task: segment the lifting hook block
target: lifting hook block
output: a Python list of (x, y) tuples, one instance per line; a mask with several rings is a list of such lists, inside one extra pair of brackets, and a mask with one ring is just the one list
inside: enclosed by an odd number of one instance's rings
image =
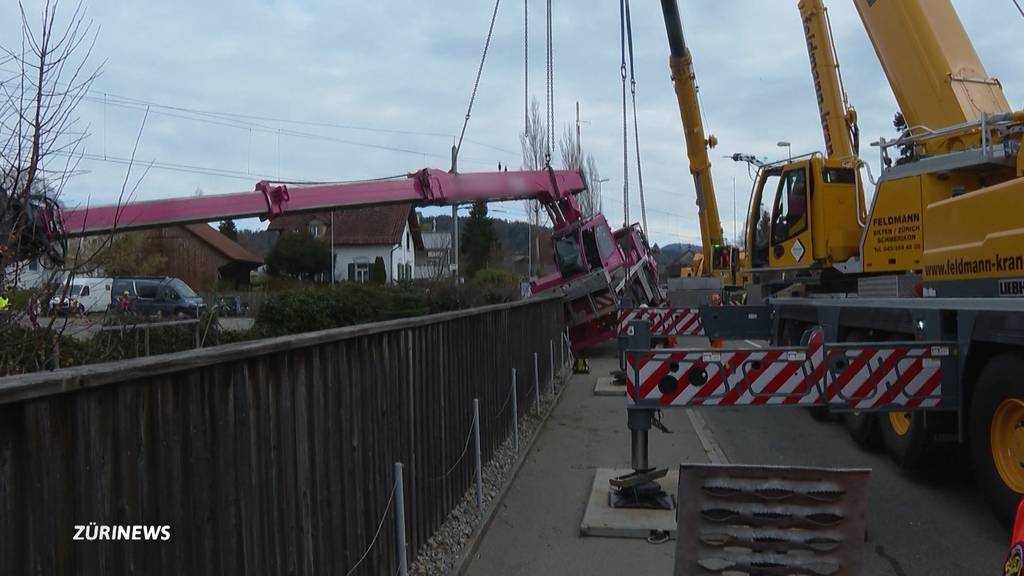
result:
[(256, 191), (262, 193), (267, 205), (267, 212), (265, 220), (271, 220), (283, 214), (285, 210), (284, 206), (290, 199), (290, 197), (287, 186), (283, 184), (274, 186), (269, 182), (264, 180), (257, 183), (256, 187)]

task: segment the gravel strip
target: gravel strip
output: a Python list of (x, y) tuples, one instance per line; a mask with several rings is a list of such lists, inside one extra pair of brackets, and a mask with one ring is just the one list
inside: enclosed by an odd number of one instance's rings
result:
[[(449, 575), (463, 548), (482, 520), (482, 515), (476, 506), (475, 489), (473, 485), (435, 533), (428, 540), (409, 569), (411, 575)], [(490, 508), (496, 497), (498, 497), (516, 462), (517, 456), (513, 449), (513, 439), (510, 432), (509, 437), (496, 451), (491, 460), (482, 468), (484, 511)], [(548, 394), (541, 397), (542, 415), (537, 415), (532, 409), (519, 418), (520, 448), (528, 446), (546, 414), (551, 410), (564, 383), (559, 381), (555, 396)]]

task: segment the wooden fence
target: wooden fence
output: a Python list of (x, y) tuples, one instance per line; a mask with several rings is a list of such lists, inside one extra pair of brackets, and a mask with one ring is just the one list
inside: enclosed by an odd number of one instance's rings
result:
[[(518, 402), (521, 411), (533, 406), (533, 353), (540, 352), (541, 383), (550, 378), (549, 341), (554, 340), (557, 353), (563, 318), (559, 299), (535, 299), (519, 303), (231, 345), (127, 361), (0, 379), (0, 575), (85, 574), (345, 575), (369, 546), (392, 493), (394, 461), (405, 463), (405, 510), (411, 559), (472, 485), (473, 458), (466, 457), (446, 476), (463, 451), (471, 423), (471, 400), (480, 398), (484, 461), (511, 434), (511, 410), (499, 411), (508, 398), (512, 367), (519, 368)], [(168, 541), (76, 541), (78, 526), (169, 525)], [(379, 538), (357, 574), (396, 573), (395, 533), (389, 512)]]

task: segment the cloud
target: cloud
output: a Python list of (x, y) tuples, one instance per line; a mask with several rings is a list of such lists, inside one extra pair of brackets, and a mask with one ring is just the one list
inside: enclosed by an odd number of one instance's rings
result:
[[(249, 119), (257, 128), (151, 107), (137, 156), (139, 160), (234, 171), (233, 177), (152, 169), (137, 194), (143, 198), (190, 195), (197, 187), (209, 193), (247, 190), (263, 176), (316, 180), (343, 180), (401, 174), (427, 165), (447, 169), (452, 141), (461, 129), (492, 8), (490, 2), (339, 1), (235, 0), (158, 3), (91, 0), (88, 14), (102, 27), (94, 56), (107, 62), (90, 100), (81, 107), (82, 126), (91, 132), (86, 151), (101, 156), (128, 157), (146, 106), (115, 104), (116, 95), (186, 108), (368, 128), (372, 130)], [(726, 234), (732, 236), (732, 181), (737, 181), (736, 212), (742, 220), (751, 183), (746, 168), (720, 157), (738, 151), (776, 158), (784, 154), (774, 143), (788, 139), (796, 154), (821, 149), (822, 139), (796, 2), (680, 0), (686, 36), (694, 57), (707, 125), (721, 143), (711, 158)], [(573, 121), (575, 102), (581, 102), (583, 146), (596, 156), (604, 178), (605, 211), (611, 223), (622, 221), (622, 133), (618, 3), (565, 0), (555, 4), (555, 84), (557, 132)], [(680, 122), (667, 66), (668, 51), (660, 9), (642, 1), (632, 5), (641, 147), (652, 242), (699, 241), (693, 185), (687, 166)], [(517, 167), (524, 102), (522, 3), (503, 3), (460, 162), (462, 171), (491, 169), (499, 162)], [(850, 100), (858, 109), (865, 142), (892, 134), (891, 119), (897, 106), (853, 5), (832, 0), (830, 12)], [(1013, 75), (1024, 51), (1017, 39), (1024, 23), (1010, 3), (995, 0), (953, 1), (990, 73), (1000, 78), (1013, 104), (1020, 108), (1024, 80)], [(68, 203), (114, 201), (125, 170), (122, 165), (88, 159), (66, 193)], [(544, 100), (543, 3), (530, 3), (530, 94)], [(16, 38), (18, 21), (15, 2), (0, 5), (0, 38)], [(632, 219), (640, 219), (634, 157), (630, 150)], [(511, 204), (507, 209), (514, 217), (522, 208)], [(875, 150), (865, 147), (862, 154), (873, 159)]]

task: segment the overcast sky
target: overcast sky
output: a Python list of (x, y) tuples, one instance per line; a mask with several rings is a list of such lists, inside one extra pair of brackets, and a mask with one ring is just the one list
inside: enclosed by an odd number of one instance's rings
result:
[[(115, 201), (125, 167), (110, 160), (129, 157), (145, 105), (125, 104), (126, 99), (172, 107), (152, 107), (139, 145), (138, 160), (178, 166), (179, 170), (152, 168), (139, 188), (139, 199), (249, 190), (261, 177), (316, 181), (372, 178), (406, 173), (425, 166), (448, 169), (452, 140), (461, 127), (493, 4), (489, 1), (311, 1), (176, 0), (172, 2), (88, 0), (88, 15), (100, 29), (92, 60), (105, 65), (80, 113), (81, 127), (90, 133), (83, 170), (66, 189), (66, 205)], [(823, 144), (796, 0), (680, 0), (687, 41), (694, 55), (708, 129), (719, 138), (713, 169), (726, 234), (732, 237), (733, 181), (741, 220), (752, 184), (746, 169), (720, 157), (738, 151), (775, 159), (785, 154), (775, 143), (790, 140), (795, 154), (821, 149)], [(581, 105), (583, 148), (596, 156), (603, 178), (604, 212), (612, 224), (622, 223), (622, 135), (618, 1), (556, 0), (554, 6), (556, 124), (559, 130), (573, 122), (575, 101)], [(652, 242), (699, 241), (693, 184), (687, 169), (681, 127), (667, 67), (668, 50), (660, 8), (655, 1), (633, 1), (639, 129)], [(460, 162), (461, 171), (489, 170), (501, 162), (514, 168), (520, 165), (518, 135), (524, 122), (523, 0), (504, 0)], [(832, 0), (830, 13), (849, 97), (858, 110), (864, 143), (894, 134), (890, 123), (897, 106), (851, 1)], [(1001, 79), (1013, 108), (1021, 108), (1024, 80), (1013, 72), (1024, 59), (1024, 20), (1010, 0), (953, 0), (990, 74)], [(544, 103), (544, 2), (530, 0), (530, 92)], [(0, 41), (8, 45), (18, 37), (17, 5), (10, 0), (0, 3)], [(496, 217), (523, 218), (521, 202), (493, 206)], [(634, 170), (631, 219), (639, 220)], [(877, 151), (864, 145), (861, 152), (877, 165)], [(250, 115), (244, 122), (222, 114)]]

